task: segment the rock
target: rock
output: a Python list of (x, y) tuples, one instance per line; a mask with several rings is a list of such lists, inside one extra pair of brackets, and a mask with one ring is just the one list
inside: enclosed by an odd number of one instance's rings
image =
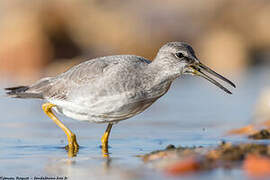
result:
[(263, 129), (249, 136), (250, 139), (270, 139), (270, 134), (269, 130), (265, 129)]
[(169, 144), (166, 148), (167, 150), (174, 149), (175, 149), (175, 146), (171, 144)]
[(204, 147), (193, 147), (191, 148), (187, 147), (183, 148), (183, 147), (172, 149), (166, 149), (157, 151), (147, 154), (142, 157), (145, 163), (151, 163), (154, 168), (161, 169), (166, 173), (172, 175), (179, 175), (198, 171), (209, 170), (217, 168), (232, 168), (246, 161), (246, 159), (249, 155), (253, 155), (270, 158), (270, 147), (265, 144), (252, 144), (254, 143), (232, 145), (232, 143), (223, 143), (216, 148)]
[(256, 155), (248, 155), (244, 162), (243, 167), (243, 168), (248, 175), (254, 177), (261, 177), (265, 176), (269, 177), (270, 173), (270, 158), (260, 156)]
[(179, 175), (187, 173), (191, 173), (196, 171), (199, 170), (200, 166), (200, 164), (196, 159), (192, 158), (188, 158), (184, 160), (182, 160), (180, 161), (172, 164), (165, 169), (165, 173), (171, 175)]

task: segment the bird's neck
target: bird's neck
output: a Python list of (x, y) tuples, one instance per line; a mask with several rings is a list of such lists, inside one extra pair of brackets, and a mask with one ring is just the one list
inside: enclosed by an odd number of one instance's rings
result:
[(174, 80), (178, 77), (181, 76), (182, 72), (181, 68), (177, 67), (177, 65), (170, 63), (170, 62), (163, 59), (160, 59), (156, 58), (153, 62), (149, 64), (148, 69), (149, 67), (148, 71), (154, 76), (153, 79), (153, 84), (160, 84), (168, 82), (168, 83), (173, 81)]

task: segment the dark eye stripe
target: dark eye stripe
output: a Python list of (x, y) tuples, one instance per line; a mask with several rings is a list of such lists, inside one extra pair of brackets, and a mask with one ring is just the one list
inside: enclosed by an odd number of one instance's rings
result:
[(180, 52), (179, 52), (175, 54), (178, 58), (183, 58), (184, 56), (184, 54)]

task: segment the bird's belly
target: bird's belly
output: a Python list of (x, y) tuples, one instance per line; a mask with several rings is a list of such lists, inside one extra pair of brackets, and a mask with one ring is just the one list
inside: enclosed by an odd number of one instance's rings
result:
[[(97, 99), (96, 96), (91, 96), (94, 98), (84, 99), (80, 99), (76, 98), (70, 102), (58, 102), (54, 101), (50, 103), (57, 104), (57, 112), (61, 113), (68, 117), (78, 120), (85, 121), (89, 121), (98, 123), (111, 122), (115, 122), (119, 121), (124, 120), (142, 112), (156, 101), (160, 97), (166, 93), (170, 85), (170, 84), (164, 86), (164, 90), (157, 94), (153, 97), (153, 93), (139, 92), (126, 92), (122, 94), (116, 94), (108, 96), (99, 96)], [(151, 94), (151, 96), (148, 95)]]
[(136, 102), (134, 103), (124, 104), (121, 106), (117, 106), (114, 104), (105, 104), (102, 106), (96, 107), (92, 109), (84, 110), (73, 109), (62, 107), (57, 106), (56, 111), (59, 113), (63, 114), (68, 117), (78, 120), (83, 121), (88, 121), (97, 123), (114, 122), (115, 122), (127, 119), (133, 116), (142, 112), (147, 108), (154, 103), (155, 100), (145, 100), (143, 101)]

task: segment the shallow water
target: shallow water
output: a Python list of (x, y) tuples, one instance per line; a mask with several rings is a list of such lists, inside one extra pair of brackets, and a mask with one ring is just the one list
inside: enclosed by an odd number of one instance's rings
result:
[[(81, 122), (59, 116), (69, 128), (73, 130), (81, 147), (76, 157), (69, 159), (64, 147), (67, 142), (64, 134), (42, 111), (41, 106), (42, 102), (38, 100), (29, 100), (1, 98), (0, 103), (1, 118), (0, 135), (0, 176), (13, 177), (19, 176), (31, 178), (45, 176), (51, 177), (56, 176), (66, 177), (70, 179), (112, 179), (155, 179), (174, 178), (168, 177), (161, 172), (153, 171), (149, 165), (145, 165), (136, 155), (141, 155), (159, 149), (163, 149), (169, 144), (185, 146), (215, 146), (223, 140), (237, 142), (248, 141), (244, 138), (223, 136), (227, 130), (247, 124), (251, 121), (254, 106), (261, 89), (266, 85), (268, 70), (259, 68), (245, 72), (232, 78), (237, 86), (233, 95), (228, 95), (207, 82), (198, 78), (186, 77), (178, 79), (172, 86), (169, 92), (143, 113), (125, 121), (119, 123), (113, 127), (110, 140), (110, 160), (103, 159), (100, 147), (100, 139), (106, 127), (106, 124), (96, 124)], [(217, 169), (218, 170), (180, 177), (187, 179), (195, 179), (199, 177), (203, 179), (223, 179), (245, 177), (244, 172), (240, 169), (229, 170)]]

